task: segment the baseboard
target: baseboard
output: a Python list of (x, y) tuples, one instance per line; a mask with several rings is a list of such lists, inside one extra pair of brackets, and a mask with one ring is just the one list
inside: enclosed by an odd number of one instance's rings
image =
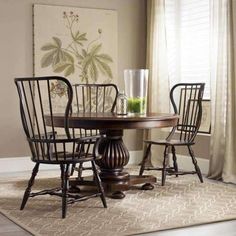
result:
[[(31, 160), (30, 157), (11, 157), (7, 158), (0, 158), (0, 173), (20, 172), (25, 171), (31, 171), (34, 166), (34, 164)], [(142, 159), (142, 151), (131, 151), (130, 153), (130, 157), (129, 164), (138, 164)], [(40, 170), (53, 170), (58, 169), (58, 166), (57, 165), (53, 165), (41, 164), (40, 166)]]
[[(190, 157), (189, 156), (181, 155), (177, 154), (177, 160), (179, 168), (179, 169), (183, 170), (190, 171), (194, 170), (194, 166)], [(143, 154), (143, 153), (142, 149), (141, 151), (134, 151), (130, 152), (130, 159), (129, 164), (138, 164), (141, 162)], [(197, 162), (201, 170), (202, 174), (206, 174), (208, 173), (209, 165), (209, 160), (207, 159), (200, 158), (196, 158), (197, 160)]]
[(143, 155), (143, 151), (142, 150), (138, 150), (136, 151), (132, 151), (128, 152), (130, 153), (130, 156), (128, 164), (132, 165), (136, 165), (136, 164), (138, 165), (142, 160)]
[[(20, 172), (25, 171), (31, 171), (33, 168), (35, 164), (35, 163), (31, 161), (30, 157), (11, 157), (9, 158), (0, 158), (0, 173)], [(40, 169), (46, 170), (59, 168), (55, 165), (50, 165), (42, 164), (40, 167)]]
[[(30, 157), (13, 157), (9, 158), (0, 158), (0, 173), (18, 172), (25, 171), (30, 171), (34, 167), (34, 163), (30, 160)], [(180, 169), (188, 170), (192, 170), (193, 169), (193, 165), (191, 160), (188, 156), (178, 155), (178, 164)], [(143, 153), (142, 149), (137, 151), (130, 151), (130, 156), (129, 163), (127, 164), (135, 165), (139, 164), (142, 159)], [(209, 160), (201, 158), (197, 158), (198, 164), (203, 174), (207, 174), (208, 172), (209, 164)], [(56, 165), (51, 165), (43, 164), (40, 166), (40, 170), (45, 170), (56, 169), (59, 167)]]
[[(178, 155), (177, 153), (177, 157), (178, 165), (179, 169), (184, 169), (182, 170), (190, 171), (194, 170), (194, 166), (192, 162), (192, 159), (188, 156), (182, 155)], [(209, 164), (209, 160), (207, 159), (200, 158), (196, 158), (197, 160), (197, 162), (201, 170), (202, 174), (208, 174)]]

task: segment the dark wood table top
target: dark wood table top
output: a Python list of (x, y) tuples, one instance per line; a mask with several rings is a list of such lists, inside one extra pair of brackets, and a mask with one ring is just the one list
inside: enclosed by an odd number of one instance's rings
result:
[[(112, 113), (73, 113), (69, 118), (69, 127), (74, 128), (100, 129), (147, 129), (154, 128), (171, 127), (176, 125), (178, 120), (179, 116), (174, 114), (160, 113), (149, 113), (141, 115), (137, 114), (119, 115)], [(64, 114), (60, 113), (54, 115), (53, 121), (55, 126), (60, 127), (64, 127)], [(46, 115), (46, 123), (50, 126), (50, 117)]]

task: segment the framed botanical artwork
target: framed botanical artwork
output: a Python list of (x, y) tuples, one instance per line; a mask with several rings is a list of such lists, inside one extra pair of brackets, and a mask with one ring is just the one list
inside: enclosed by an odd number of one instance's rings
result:
[(202, 115), (201, 124), (198, 132), (200, 133), (204, 133), (209, 134), (211, 133), (211, 113), (210, 100), (208, 99), (203, 99), (202, 102)]
[[(113, 10), (93, 9), (73, 7), (35, 4), (33, 8), (34, 18), (34, 25), (33, 29), (34, 35), (34, 76), (41, 76), (56, 75), (66, 77), (72, 84), (79, 83), (116, 83), (117, 73), (117, 12)], [(60, 101), (66, 94), (65, 85), (56, 82), (52, 87), (52, 93), (58, 107), (58, 111), (60, 111)]]

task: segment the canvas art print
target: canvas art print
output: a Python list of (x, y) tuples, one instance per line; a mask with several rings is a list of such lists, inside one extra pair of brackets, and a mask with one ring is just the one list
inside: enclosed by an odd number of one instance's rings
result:
[[(79, 83), (115, 83), (115, 78), (117, 78), (117, 12), (112, 10), (91, 9), (71, 7), (42, 5), (34, 4), (34, 72), (36, 76), (56, 75), (66, 77), (72, 84)], [(63, 84), (54, 83), (51, 88), (51, 92), (58, 105), (58, 109), (60, 109), (60, 104), (59, 99), (63, 98), (66, 94)]]
[(199, 133), (203, 133), (210, 134), (211, 132), (211, 113), (210, 100), (208, 99), (203, 99), (202, 102), (202, 115), (201, 124), (199, 129)]

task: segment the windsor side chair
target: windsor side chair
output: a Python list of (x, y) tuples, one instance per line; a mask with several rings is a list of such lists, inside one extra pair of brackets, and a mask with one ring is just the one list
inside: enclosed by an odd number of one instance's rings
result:
[[(106, 84), (78, 84), (72, 85), (75, 93), (75, 98), (73, 104), (73, 112), (82, 113), (91, 113), (95, 114), (109, 112), (114, 112), (115, 110), (118, 93), (118, 89), (116, 85), (111, 83)], [(84, 137), (94, 135), (103, 135), (103, 132), (101, 130), (89, 129), (79, 129), (78, 133), (80, 137)], [(74, 164), (72, 170), (72, 175), (74, 170), (78, 171), (78, 178), (82, 180), (83, 179), (82, 174), (83, 170), (92, 169), (89, 167), (85, 167), (81, 162), (77, 168)], [(95, 144), (96, 140), (95, 138), (91, 143)]]
[[(201, 123), (202, 111), (202, 101), (205, 83), (182, 83), (174, 85), (170, 92), (170, 100), (173, 107), (174, 113), (179, 115), (179, 117), (177, 125), (173, 127), (168, 137), (164, 140), (149, 140), (143, 141), (147, 144), (147, 148), (142, 161), (139, 173), (140, 176), (142, 176), (145, 170), (158, 170), (162, 171), (162, 186), (165, 186), (166, 175), (176, 175), (176, 178), (178, 175), (193, 174), (197, 174), (201, 182), (203, 182), (202, 175), (193, 151), (192, 146), (195, 144), (194, 141)], [(177, 161), (176, 149), (174, 148), (177, 146), (186, 146), (192, 159), (195, 171), (179, 171)], [(146, 167), (145, 164), (147, 162), (151, 149), (152, 145), (164, 145), (164, 154), (162, 167)], [(170, 147), (172, 155), (173, 163), (173, 167), (167, 166), (168, 162), (168, 153)]]

